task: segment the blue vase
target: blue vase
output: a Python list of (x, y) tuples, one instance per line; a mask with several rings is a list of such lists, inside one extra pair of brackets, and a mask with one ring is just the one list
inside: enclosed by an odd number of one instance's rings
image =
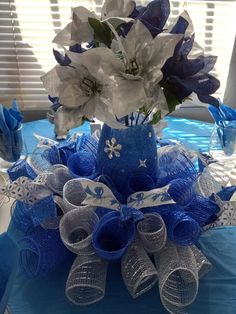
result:
[(112, 129), (104, 123), (102, 130), (98, 146), (97, 161), (97, 168), (99, 173), (110, 178), (118, 192), (126, 196), (130, 195), (130, 191), (128, 187), (128, 183), (131, 177), (135, 175), (142, 177), (143, 176), (147, 176), (151, 178), (155, 184), (156, 180), (157, 168), (157, 155), (156, 138), (153, 127), (149, 124), (139, 125), (123, 129)]

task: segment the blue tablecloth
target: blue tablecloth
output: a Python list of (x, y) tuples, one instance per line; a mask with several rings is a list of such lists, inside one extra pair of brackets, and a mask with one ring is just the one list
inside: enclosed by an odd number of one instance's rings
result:
[[(106, 292), (106, 296), (101, 302), (87, 307), (77, 307), (69, 303), (65, 296), (65, 285), (71, 264), (68, 260), (68, 264), (58, 271), (43, 279), (28, 280), (19, 270), (12, 289), (9, 302), (9, 307), (12, 314), (71, 314), (75, 313), (84, 314), (122, 314), (120, 313), (129, 314), (162, 314), (167, 313), (160, 303), (158, 290), (157, 286), (152, 289), (144, 295), (135, 300), (132, 299), (122, 281), (121, 277), (119, 264), (111, 264), (109, 269)], [(213, 270), (205, 277), (200, 282), (200, 290), (196, 301), (192, 306), (188, 308), (188, 313), (193, 314), (203, 313), (204, 314), (231, 314), (236, 313), (236, 254), (234, 249), (236, 241), (236, 227), (228, 227), (224, 228), (218, 228), (208, 232), (201, 238), (200, 243), (202, 249), (213, 265)], [(164, 137), (178, 139), (191, 148), (207, 151), (210, 136), (212, 128), (212, 124), (184, 119), (172, 118), (168, 118), (168, 127), (164, 132)], [(37, 143), (33, 136), (34, 132), (38, 134), (52, 138), (54, 137), (53, 128), (45, 119), (40, 121), (27, 123), (24, 126), (24, 135), (29, 153), (32, 153)], [(8, 233), (13, 239), (19, 239), (22, 235), (11, 226)], [(84, 132), (89, 132), (89, 125), (85, 124), (79, 131)]]
[[(182, 142), (192, 149), (199, 149), (203, 151), (208, 151), (209, 138), (212, 132), (213, 124), (199, 121), (169, 117), (165, 118), (168, 123), (168, 127), (164, 129), (163, 136), (165, 138), (173, 139), (178, 140)], [(27, 148), (29, 154), (31, 154), (35, 148), (38, 142), (36, 138), (32, 135), (35, 133), (55, 140), (54, 136), (53, 125), (46, 120), (40, 120), (23, 124), (23, 133)], [(90, 128), (89, 123), (85, 123), (84, 125), (79, 128), (72, 130), (71, 134), (76, 131), (86, 133), (90, 133)]]

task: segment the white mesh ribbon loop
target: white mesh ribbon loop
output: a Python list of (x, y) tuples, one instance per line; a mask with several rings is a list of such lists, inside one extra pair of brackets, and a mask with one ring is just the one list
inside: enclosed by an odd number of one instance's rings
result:
[(194, 245), (190, 247), (191, 248), (195, 257), (196, 261), (198, 274), (198, 278), (200, 279), (204, 276), (212, 269), (212, 265), (203, 253)]
[(98, 216), (97, 216), (92, 207), (80, 207), (82, 208), (77, 208), (70, 211), (63, 216), (60, 222), (60, 232), (61, 238), (66, 247), (71, 251), (77, 254), (84, 255), (94, 254), (94, 250), (91, 243), (92, 241), (92, 235), (93, 231), (99, 220)]
[(50, 167), (46, 183), (49, 188), (54, 192), (62, 196), (63, 194), (63, 188), (66, 183), (67, 182), (72, 179), (72, 176), (69, 170), (66, 166), (59, 164)]
[(87, 256), (85, 255), (79, 255), (75, 260), (72, 266), (66, 285), (66, 295), (69, 300), (73, 303), (77, 305), (88, 305), (97, 302), (102, 299), (105, 295), (105, 291), (106, 281), (108, 262), (102, 259), (95, 253), (92, 255)]
[(150, 253), (154, 253), (159, 251), (165, 246), (167, 237), (167, 233), (165, 224), (163, 220), (159, 214), (155, 213), (151, 213), (149, 214), (145, 214), (144, 216), (144, 220), (140, 221), (137, 225), (137, 230), (143, 245), (146, 250)]
[(143, 248), (140, 242), (134, 242), (128, 249), (124, 256), (122, 257), (121, 266), (122, 276), (125, 284), (129, 292), (133, 298), (137, 298), (139, 296), (143, 294), (154, 286), (158, 279), (157, 272), (151, 260)]
[(168, 242), (164, 249), (161, 252), (154, 255), (159, 278), (159, 286), (160, 296), (162, 303), (167, 310), (171, 313), (186, 313), (185, 307), (191, 304), (195, 299), (197, 295), (198, 289), (198, 269), (194, 253), (190, 247), (176, 246), (172, 243)]
[(83, 207), (82, 203), (86, 197), (86, 193), (85, 193), (83, 188), (81, 184), (79, 179), (72, 179), (65, 184), (63, 188), (63, 194), (64, 208), (65, 212), (67, 212), (75, 208), (80, 208), (82, 205)]

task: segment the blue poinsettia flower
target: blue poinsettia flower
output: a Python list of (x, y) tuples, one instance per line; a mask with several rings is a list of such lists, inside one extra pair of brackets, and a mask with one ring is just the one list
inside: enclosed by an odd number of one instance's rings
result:
[(155, 37), (164, 30), (163, 29), (163, 28), (170, 14), (170, 5), (169, 0), (154, 0), (149, 3), (146, 7), (142, 6), (137, 6), (131, 15), (132, 18), (140, 20), (149, 30), (153, 37)]
[[(218, 100), (211, 96), (219, 88), (220, 84), (219, 80), (210, 74), (209, 73), (213, 68), (218, 57), (212, 56), (206, 56), (201, 55), (193, 59), (188, 57), (193, 47), (194, 41), (194, 33), (192, 36), (186, 35), (176, 46), (173, 56), (167, 60), (162, 69), (163, 77), (161, 84), (164, 88), (164, 92), (167, 98), (171, 99), (175, 98), (177, 102), (181, 102), (193, 92), (196, 93), (200, 101), (211, 104), (215, 106), (219, 105)], [(180, 16), (177, 22), (172, 29), (170, 33), (177, 34), (182, 33), (184, 35), (190, 23), (182, 16)]]
[[(154, 38), (163, 31), (163, 28), (169, 16), (170, 12), (170, 5), (169, 0), (155, 0), (150, 2), (147, 6), (136, 6), (134, 10), (130, 16), (129, 17), (134, 19), (136, 20), (140, 20), (148, 29)], [(126, 36), (130, 30), (133, 24), (134, 23), (125, 23), (120, 27), (119, 31), (120, 35)]]

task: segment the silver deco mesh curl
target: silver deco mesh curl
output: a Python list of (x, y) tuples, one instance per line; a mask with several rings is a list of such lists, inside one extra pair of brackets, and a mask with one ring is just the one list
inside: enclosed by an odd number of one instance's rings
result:
[(144, 293), (153, 287), (158, 280), (157, 271), (148, 255), (147, 254), (142, 245), (138, 240), (130, 246), (125, 254), (122, 258), (121, 265), (122, 276), (125, 284), (129, 292), (133, 298), (136, 298)]
[(168, 242), (164, 249), (161, 252), (154, 255), (159, 278), (159, 288), (161, 300), (163, 305), (169, 312), (174, 314), (179, 313), (185, 313), (185, 307), (191, 304), (195, 300), (198, 290), (198, 270), (196, 260), (193, 252), (190, 247), (186, 247), (176, 246), (172, 243)]
[(77, 254), (87, 254), (85, 255), (93, 254), (94, 250), (91, 243), (92, 239), (92, 235), (93, 231), (99, 220), (98, 216), (97, 216), (92, 207), (80, 207), (82, 208), (77, 208), (70, 211), (65, 214), (62, 218), (60, 222), (60, 232), (61, 238), (66, 247), (71, 251)]
[(75, 260), (72, 266), (66, 285), (66, 295), (69, 300), (73, 303), (77, 305), (88, 305), (97, 302), (102, 299), (105, 295), (106, 279), (107, 274), (108, 262), (102, 259), (95, 253), (93, 255), (85, 256), (78, 256)]
[(47, 147), (43, 146), (45, 147), (36, 147), (32, 154), (29, 158), (28, 161), (30, 165), (34, 170), (37, 173), (42, 173), (46, 171), (48, 171), (51, 166), (50, 162), (48, 161), (44, 158), (42, 158), (43, 153), (49, 148)]
[(165, 245), (167, 237), (167, 233), (165, 224), (163, 220), (159, 214), (155, 213), (150, 213), (152, 214), (145, 214), (144, 216), (144, 220), (140, 221), (137, 226), (137, 230), (143, 245), (146, 250), (150, 253), (152, 253), (160, 251)]
[(46, 183), (49, 188), (54, 192), (57, 194), (62, 195), (63, 193), (63, 188), (66, 183), (67, 182), (72, 179), (72, 176), (69, 170), (66, 166), (57, 164), (59, 165), (54, 165), (51, 167), (50, 167)]
[(65, 184), (63, 188), (63, 195), (64, 209), (66, 213), (72, 209), (77, 208), (82, 206), (82, 203), (86, 197), (86, 193), (85, 193), (83, 188), (79, 180), (80, 179), (72, 179)]
[(205, 168), (201, 175), (198, 177), (195, 188), (195, 191), (199, 194), (205, 197), (209, 197), (214, 193), (216, 193), (221, 190), (221, 184), (215, 180), (213, 176), (208, 172), (207, 168)]
[(212, 269), (212, 265), (211, 264), (204, 254), (194, 245), (190, 247), (192, 248), (193, 253), (196, 260), (197, 267), (198, 273), (198, 278), (200, 279), (204, 276)]

